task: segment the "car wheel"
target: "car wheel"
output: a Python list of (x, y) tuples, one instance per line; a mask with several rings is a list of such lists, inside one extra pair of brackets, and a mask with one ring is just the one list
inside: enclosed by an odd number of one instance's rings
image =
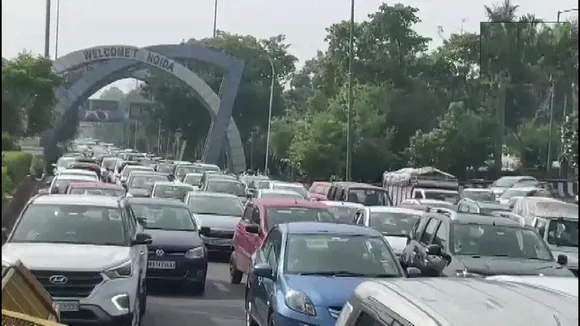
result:
[(142, 314), (141, 313), (141, 299), (139, 294), (135, 298), (135, 303), (134, 308), (132, 314), (132, 319), (130, 323), (130, 326), (141, 326), (142, 319), (141, 318)]
[(237, 269), (235, 259), (235, 253), (232, 253), (230, 257), (229, 267), (230, 277), (230, 282), (233, 284), (240, 284), (241, 280), (243, 276), (243, 273)]

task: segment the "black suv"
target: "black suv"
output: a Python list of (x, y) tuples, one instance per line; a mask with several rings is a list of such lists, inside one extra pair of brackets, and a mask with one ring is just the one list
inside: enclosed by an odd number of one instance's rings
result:
[(558, 255), (557, 262), (544, 240), (539, 235), (535, 229), (522, 226), (518, 221), (505, 217), (458, 213), (445, 209), (437, 209), (430, 212), (421, 217), (410, 232), (407, 244), (400, 257), (400, 262), (404, 268), (415, 267), (422, 271), (422, 276), (434, 277), (439, 276), (480, 276), (503, 275), (535, 275), (574, 276), (565, 266), (568, 258), (564, 255)]

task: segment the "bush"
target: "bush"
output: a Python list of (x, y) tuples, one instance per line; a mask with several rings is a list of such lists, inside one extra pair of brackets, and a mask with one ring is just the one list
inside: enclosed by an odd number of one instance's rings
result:
[(15, 142), (14, 138), (9, 135), (8, 133), (4, 132), (2, 134), (2, 151), (20, 151), (21, 147)]
[(2, 165), (6, 170), (7, 175), (11, 182), (12, 186), (18, 186), (25, 178), (29, 174), (32, 161), (33, 157), (32, 154), (14, 151), (8, 151), (2, 153)]

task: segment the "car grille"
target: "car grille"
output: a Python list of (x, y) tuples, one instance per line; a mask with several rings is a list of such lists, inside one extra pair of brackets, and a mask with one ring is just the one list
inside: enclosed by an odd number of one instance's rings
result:
[[(88, 297), (97, 284), (99, 284), (104, 280), (99, 272), (80, 272), (46, 271), (31, 271), (32, 273), (48, 292), (53, 297)], [(55, 284), (50, 281), (51, 276), (64, 276), (66, 280), (65, 284)]]
[(329, 313), (333, 318), (337, 319), (339, 316), (342, 308), (340, 307), (329, 307), (328, 309)]
[(234, 231), (216, 230), (210, 230), (210, 232), (207, 236), (207, 237), (212, 238), (222, 238), (229, 239), (233, 238), (234, 234)]
[[(159, 248), (155, 249), (156, 248), (149, 248), (148, 250), (148, 254), (150, 258), (154, 258), (166, 256), (178, 256), (180, 257), (185, 255), (185, 251), (183, 250), (167, 250)], [(157, 254), (157, 250), (161, 250), (163, 251), (163, 255), (158, 256)]]

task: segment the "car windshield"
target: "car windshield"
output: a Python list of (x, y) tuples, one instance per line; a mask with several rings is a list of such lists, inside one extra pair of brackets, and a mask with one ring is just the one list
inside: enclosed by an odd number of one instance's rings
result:
[(416, 222), (420, 218), (419, 214), (392, 212), (371, 212), (369, 226), (374, 229), (386, 235), (408, 235)]
[(58, 160), (57, 165), (58, 168), (65, 168), (76, 161), (76, 158), (72, 157), (63, 157)]
[(358, 188), (360, 189), (353, 188), (348, 189), (347, 201), (350, 202), (359, 203), (368, 206), (386, 206), (390, 204), (390, 199), (386, 190), (381, 190), (369, 188)]
[(453, 244), (452, 249), (455, 254), (459, 255), (482, 256), (489, 256), (534, 259), (552, 261), (553, 257), (548, 247), (535, 230), (522, 227), (518, 227), (499, 225), (453, 224), (452, 233), (451, 235)]
[(116, 164), (118, 159), (116, 158), (104, 158), (102, 163), (102, 167), (107, 170), (113, 170)]
[(135, 189), (147, 189), (152, 188), (155, 182), (159, 182), (168, 181), (168, 177), (164, 175), (154, 174), (144, 174), (140, 175), (135, 175), (131, 177), (128, 183), (128, 188)]
[(269, 181), (256, 181), (255, 183), (254, 181), (255, 188), (260, 189), (268, 189), (270, 186), (271, 182)]
[(59, 175), (66, 175), (79, 176), (83, 176), (93, 178), (96, 182), (98, 179), (98, 175), (97, 177), (96, 173), (92, 173), (83, 171), (77, 171), (65, 170)]
[(431, 199), (443, 201), (454, 204), (458, 202), (459, 200), (459, 195), (458, 193), (448, 192), (442, 192), (435, 190), (425, 190), (425, 199)]
[(289, 234), (286, 246), (285, 273), (289, 274), (310, 275), (326, 275), (338, 277), (400, 277), (401, 273), (397, 263), (391, 251), (383, 239), (379, 237), (371, 237), (359, 235), (325, 234), (321, 235), (315, 234)]
[(296, 193), (300, 195), (303, 199), (307, 199), (309, 197), (307, 189), (306, 189), (302, 186), (292, 185), (278, 184), (274, 183), (276, 184), (273, 184), (272, 188), (278, 190), (282, 190), (291, 191)]
[(474, 200), (475, 201), (486, 202), (495, 201), (495, 196), (492, 191), (463, 190), (461, 194), (461, 197)]
[(245, 190), (245, 186), (241, 182), (232, 180), (213, 180), (208, 182), (207, 191), (212, 192), (224, 193), (239, 196), (246, 196)]
[(201, 184), (202, 174), (187, 174), (184, 179), (183, 182), (190, 185), (195, 186), (200, 186)]
[(301, 195), (296, 192), (290, 191), (292, 192), (274, 192), (262, 191), (264, 192), (260, 192), (260, 198), (281, 198), (296, 199), (300, 199), (300, 200), (304, 199)]
[(117, 208), (79, 205), (65, 205), (32, 204), (25, 210), (14, 231), (10, 241), (17, 242), (71, 243), (80, 244), (126, 246), (128, 242), (125, 231), (125, 227), (121, 217), (121, 210)]
[(159, 198), (163, 198), (176, 199), (183, 200), (188, 192), (195, 190), (192, 186), (188, 185), (161, 185), (157, 184), (154, 188), (152, 195), (152, 197)]
[(190, 210), (185, 207), (171, 205), (155, 204), (133, 203), (131, 205), (134, 214), (138, 217), (146, 218), (146, 223), (145, 228), (148, 229), (174, 230), (181, 231), (193, 231), (198, 230)]
[(86, 177), (81, 177), (83, 178), (77, 177), (79, 179), (68, 179), (58, 178), (58, 177), (54, 180), (50, 189), (50, 193), (53, 194), (63, 194), (65, 193), (68, 186), (73, 183), (78, 183), (95, 182), (94, 178), (84, 176)]
[(331, 213), (335, 216), (337, 222), (343, 224), (351, 224), (352, 221), (355, 214), (359, 208), (358, 207), (340, 206), (329, 206), (328, 208)]
[(266, 217), (268, 228), (270, 229), (279, 224), (295, 222), (324, 222), (335, 223), (336, 219), (328, 209), (324, 208), (298, 207), (266, 207)]
[(134, 166), (128, 166), (123, 169), (121, 174), (124, 178), (125, 177), (129, 176), (130, 172), (135, 171), (154, 171), (152, 170), (154, 169), (143, 166), (138, 166), (132, 165)]
[(158, 164), (156, 169), (158, 173), (159, 172), (163, 173), (167, 173), (169, 174), (173, 172), (174, 166), (173, 164), (161, 163), (159, 164)]
[(484, 207), (480, 207), (480, 211), (479, 209), (480, 214), (489, 215), (490, 215), (494, 212), (511, 212), (511, 210), (509, 207), (501, 206), (497, 205), (499, 206)]
[(194, 196), (189, 197), (187, 204), (194, 214), (220, 215), (227, 216), (237, 216), (241, 217), (243, 210), (242, 204), (239, 199), (234, 197), (210, 196)]
[(185, 165), (181, 166), (177, 166), (175, 173), (176, 178), (180, 179), (184, 177), (187, 173), (203, 173), (204, 169), (200, 167), (193, 165)]
[(547, 240), (549, 244), (558, 246), (573, 247), (578, 247), (578, 220), (555, 219), (557, 220), (551, 220), (549, 224)]
[(124, 189), (109, 189), (91, 188), (73, 187), (70, 192), (70, 194), (96, 195), (105, 196), (120, 197), (124, 196), (126, 192)]
[(536, 197), (549, 197), (550, 195), (548, 192), (542, 189), (508, 189), (499, 197), (502, 199), (508, 200), (514, 197), (524, 197), (529, 196), (533, 194)]

